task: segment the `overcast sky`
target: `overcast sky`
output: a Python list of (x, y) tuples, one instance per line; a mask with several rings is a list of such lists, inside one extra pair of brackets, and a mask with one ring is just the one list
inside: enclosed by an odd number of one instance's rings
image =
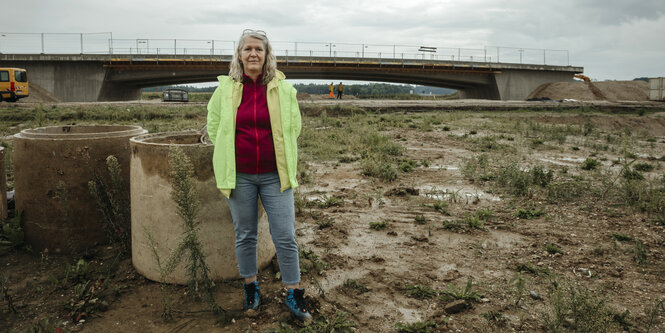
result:
[[(561, 0), (551, 1), (515, 0), (478, 0), (468, 1), (426, 0), (373, 1), (351, 0), (319, 1), (264, 1), (244, 0), (240, 1), (166, 0), (155, 1), (129, 0), (95, 1), (89, 0), (24, 0), (11, 3), (12, 15), (4, 15), (0, 27), (1, 33), (70, 33), (111, 32), (114, 39), (161, 38), (173, 39), (236, 40), (244, 28), (263, 29), (272, 41), (326, 42), (343, 43), (401, 45), (423, 45), (440, 47), (482, 49), (491, 46), (501, 46), (523, 48), (532, 53), (539, 54), (535, 49), (569, 50), (569, 65), (584, 67), (584, 73), (596, 80), (628, 80), (638, 77), (665, 76), (665, 0)], [(553, 59), (561, 55), (553, 52), (548, 55)], [(304, 43), (299, 46), (300, 50), (308, 48)], [(7, 43), (8, 36), (0, 42)]]

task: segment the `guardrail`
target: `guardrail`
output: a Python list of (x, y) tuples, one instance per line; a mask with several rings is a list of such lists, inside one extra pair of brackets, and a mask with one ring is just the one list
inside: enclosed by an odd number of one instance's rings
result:
[[(276, 56), (295, 57), (304, 56), (330, 58), (372, 58), (377, 59), (462, 61), (488, 63), (511, 63), (565, 66), (570, 66), (568, 50), (541, 49), (495, 46), (487, 46), (480, 48), (462, 48), (416, 45), (388, 45), (357, 43), (270, 41)], [(91, 54), (143, 56), (175, 56), (180, 57), (208, 55), (212, 57), (219, 56), (232, 56), (236, 46), (236, 41), (219, 40), (177, 39), (114, 39), (111, 32), (99, 33), (71, 33), (67, 34), (51, 33), (0, 33), (0, 53), (15, 54)]]

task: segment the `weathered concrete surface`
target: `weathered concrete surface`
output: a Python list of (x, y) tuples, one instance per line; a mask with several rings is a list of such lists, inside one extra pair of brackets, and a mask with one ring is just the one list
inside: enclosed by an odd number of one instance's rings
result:
[[(187, 282), (185, 259), (162, 280), (146, 231), (151, 235), (155, 242), (155, 249), (163, 265), (181, 241), (184, 230), (183, 220), (177, 213), (177, 207), (171, 196), (172, 184), (169, 154), (171, 147), (180, 147), (189, 158), (193, 166), (195, 186), (198, 200), (200, 204), (197, 219), (200, 223), (198, 227), (198, 235), (206, 255), (206, 261), (210, 269), (210, 277), (215, 280), (239, 278), (235, 249), (235, 236), (231, 214), (225, 199), (216, 186), (212, 164), (213, 146), (198, 143), (199, 134), (195, 131), (183, 132), (148, 134), (131, 139), (132, 156), (131, 161), (132, 261), (137, 271), (149, 279), (162, 282), (182, 284)], [(257, 258), (258, 268), (264, 268), (269, 265), (275, 254), (275, 249), (271, 239), (265, 212), (259, 202)]]
[(129, 197), (129, 138), (147, 132), (138, 126), (96, 125), (98, 126), (56, 126), (24, 130), (13, 137), (13, 152), (16, 210), (23, 213), (24, 229), (27, 244), (37, 251), (48, 249), (50, 253), (69, 253), (72, 247), (78, 250), (107, 242), (101, 215), (97, 209), (97, 204), (89, 192), (88, 183), (97, 174), (103, 177), (108, 175), (106, 159), (111, 154), (117, 158), (122, 170), (125, 192)]
[(0, 219), (6, 220), (8, 216), (7, 197), (6, 169), (5, 164), (5, 147), (0, 147)]

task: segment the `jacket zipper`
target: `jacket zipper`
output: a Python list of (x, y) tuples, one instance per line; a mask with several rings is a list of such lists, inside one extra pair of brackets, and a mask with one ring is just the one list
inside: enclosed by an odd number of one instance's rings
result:
[(258, 82), (254, 81), (254, 115), (255, 127), (256, 149), (256, 174), (260, 173), (259, 172), (259, 137), (258, 133), (257, 114), (257, 83)]

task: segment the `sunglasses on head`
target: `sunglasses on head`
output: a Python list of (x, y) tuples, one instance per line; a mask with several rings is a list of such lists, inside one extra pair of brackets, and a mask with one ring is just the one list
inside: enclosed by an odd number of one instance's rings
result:
[(267, 36), (266, 35), (265, 31), (261, 30), (246, 29), (243, 31), (243, 35), (248, 34), (254, 33), (259, 34), (265, 36)]

